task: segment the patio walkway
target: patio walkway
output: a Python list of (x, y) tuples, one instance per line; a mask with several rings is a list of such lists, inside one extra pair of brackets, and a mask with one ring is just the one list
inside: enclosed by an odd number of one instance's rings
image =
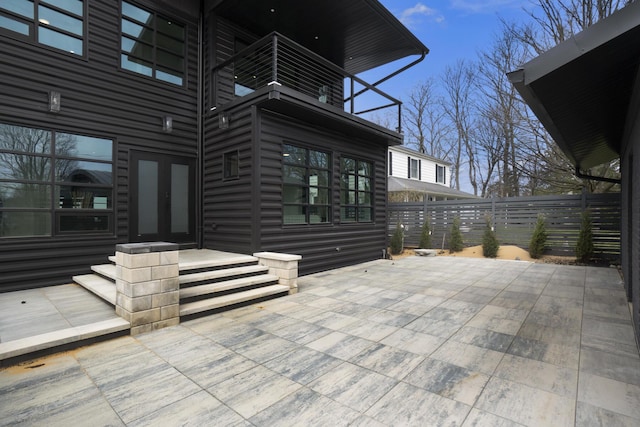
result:
[(554, 265), (480, 259), (411, 257), (393, 261), (381, 260), (299, 278), (300, 293), (216, 315), (185, 321), (181, 325), (133, 337), (122, 337), (0, 370), (0, 424), (40, 425), (207, 425), (306, 426), (310, 425), (415, 426), (640, 426), (640, 361), (626, 301), (618, 272), (614, 269)]

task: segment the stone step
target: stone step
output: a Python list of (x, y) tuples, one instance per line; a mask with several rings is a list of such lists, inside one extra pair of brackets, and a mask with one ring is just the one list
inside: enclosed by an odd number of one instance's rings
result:
[(267, 273), (269, 269), (265, 266), (255, 265), (250, 265), (252, 266), (235, 267), (217, 270), (206, 271), (197, 273), (184, 273), (180, 275), (180, 286), (193, 283), (217, 280), (222, 279), (226, 277), (230, 277), (253, 274), (254, 275), (262, 273)]
[(72, 280), (106, 301), (115, 306), (116, 302), (116, 286), (114, 282), (96, 274), (88, 274), (82, 275), (74, 276)]
[(184, 288), (180, 290), (180, 300), (184, 299), (226, 291), (253, 286), (262, 285), (266, 285), (272, 283), (277, 283), (279, 279), (278, 276), (267, 274), (261, 274), (261, 275), (229, 280), (208, 284)]
[(288, 293), (290, 287), (282, 285), (272, 285), (249, 290), (221, 296), (180, 305), (180, 316), (186, 316), (220, 308), (231, 305), (262, 298), (283, 293)]
[(113, 264), (103, 264), (99, 265), (95, 265), (91, 266), (91, 270), (104, 277), (110, 279), (114, 281), (116, 280), (116, 266)]
[(120, 317), (112, 319), (93, 323), (86, 325), (78, 326), (25, 338), (0, 343), (0, 360), (4, 360), (30, 353), (48, 349), (63, 345), (124, 331), (130, 329), (130, 323)]
[(227, 266), (232, 267), (239, 264), (258, 264), (258, 258), (248, 255), (219, 252), (217, 256), (209, 256), (205, 253), (202, 254), (202, 258), (192, 255), (198, 253), (194, 252), (191, 252), (190, 256), (180, 254), (182, 255), (179, 261), (179, 270), (182, 271), (219, 268)]

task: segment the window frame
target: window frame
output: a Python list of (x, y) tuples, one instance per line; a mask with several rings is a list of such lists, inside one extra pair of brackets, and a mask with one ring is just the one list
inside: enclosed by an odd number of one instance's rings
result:
[[(0, 214), (9, 213), (39, 214), (48, 216), (47, 233), (26, 235), (0, 235), (0, 241), (7, 239), (24, 239), (62, 237), (72, 235), (87, 235), (114, 236), (115, 198), (115, 164), (116, 142), (114, 138), (110, 138), (69, 132), (56, 129), (34, 127), (1, 122), (0, 126), (8, 126), (23, 129), (27, 132), (35, 131), (47, 134), (49, 140), (43, 143), (48, 146), (47, 150), (28, 151), (0, 147), (0, 156), (4, 155), (46, 159), (49, 163), (46, 175), (39, 178), (34, 176), (12, 177), (0, 177), (0, 186), (15, 184), (21, 185), (28, 184), (40, 186), (48, 191), (46, 203), (41, 207), (26, 206), (10, 207), (0, 206)], [(76, 181), (58, 176), (58, 166), (60, 161), (66, 161), (110, 165), (103, 171), (110, 173), (109, 182), (101, 183)], [(98, 143), (102, 140), (111, 142), (111, 149), (107, 159), (102, 159), (81, 153), (57, 152), (56, 145), (59, 140), (58, 135), (66, 135), (93, 139)], [(94, 197), (96, 193), (91, 193), (92, 188), (106, 195), (106, 208), (82, 207), (76, 207), (72, 195), (70, 207), (63, 207), (63, 188), (78, 188), (84, 192), (89, 189), (90, 197)], [(63, 230), (61, 225), (64, 218), (70, 217), (85, 218), (85, 222), (91, 222), (92, 216), (95, 223), (107, 224), (103, 229), (89, 230)], [(102, 220), (96, 219), (102, 216)], [(94, 207), (96, 202), (93, 198)], [(70, 174), (67, 178), (74, 176)]]
[[(441, 184), (446, 185), (446, 166), (441, 166), (436, 164), (436, 177), (435, 182)], [(440, 171), (442, 171), (442, 179), (440, 179)]]
[[(371, 224), (375, 222), (375, 163), (369, 160), (349, 155), (343, 155), (340, 159), (340, 224)], [(349, 160), (355, 162), (355, 173), (348, 173), (345, 169), (345, 160)], [(368, 164), (369, 175), (361, 174), (361, 164)], [(362, 194), (368, 194), (369, 204), (359, 202)], [(360, 189), (361, 183), (366, 182), (367, 178), (369, 183), (369, 189)], [(353, 210), (354, 214), (351, 219), (346, 215), (347, 209)], [(369, 219), (364, 219), (361, 214), (366, 210), (369, 211), (368, 215)], [(344, 183), (350, 183), (350, 177), (353, 177), (354, 189)], [(348, 202), (349, 198), (349, 193), (353, 193), (353, 202)]]
[[(297, 226), (323, 226), (332, 223), (333, 211), (332, 180), (333, 171), (332, 162), (332, 153), (328, 151), (324, 151), (294, 143), (286, 142), (282, 144), (282, 151), (281, 155), (282, 161), (282, 223), (284, 227)], [(286, 180), (287, 175), (285, 171), (288, 167), (293, 168), (304, 169), (304, 183), (287, 183)], [(304, 222), (287, 222), (286, 207), (302, 207), (304, 218)], [(290, 187), (290, 189), (302, 189), (303, 194), (301, 203), (287, 202), (285, 198), (286, 187)], [(305, 154), (304, 164), (293, 161), (288, 161), (286, 146), (299, 150), (303, 150)], [(311, 171), (315, 170), (326, 173), (327, 179), (326, 185), (313, 185), (311, 182)], [(326, 209), (326, 221), (311, 221), (313, 207), (318, 207)], [(326, 191), (326, 203), (311, 203), (311, 193), (314, 188), (318, 191)], [(310, 153), (318, 153), (326, 156), (326, 168), (311, 164), (311, 158)]]
[[(223, 171), (223, 181), (228, 181), (235, 180), (239, 179), (240, 175), (240, 154), (239, 150), (234, 150), (223, 153), (222, 159)], [(228, 163), (233, 161), (235, 164), (235, 173), (233, 170), (233, 166)], [(229, 166), (232, 169), (228, 169)]]
[[(27, 34), (5, 27), (0, 27), (0, 33), (14, 38), (20, 40), (27, 41), (36, 45), (57, 51), (72, 57), (86, 59), (88, 50), (87, 46), (88, 42), (88, 0), (77, 0), (82, 2), (82, 14), (80, 15), (56, 5), (46, 0), (33, 0), (33, 13), (31, 17), (24, 16), (7, 8), (3, 8), (0, 2), (0, 18), (4, 18), (22, 25), (26, 25), (27, 29)], [(40, 18), (40, 8), (41, 6), (55, 13), (80, 21), (82, 26), (81, 35), (67, 29), (53, 25)], [(44, 29), (81, 42), (81, 52), (70, 51), (52, 44), (41, 42), (40, 29)]]
[[(421, 180), (421, 159), (414, 158), (410, 157), (408, 157), (408, 178), (410, 179), (414, 179)], [(415, 172), (414, 169), (414, 161), (415, 163)]]
[[(188, 42), (188, 25), (178, 19), (172, 18), (163, 13), (155, 11), (130, 0), (121, 0), (119, 12), (119, 69), (124, 72), (181, 88), (187, 88), (188, 72), (187, 46)], [(123, 4), (125, 4), (141, 10), (153, 16), (153, 28), (144, 22), (139, 21), (133, 16), (125, 15)], [(181, 26), (183, 31), (183, 40), (174, 37), (158, 29), (158, 24), (161, 20)], [(151, 61), (132, 53), (125, 48), (124, 39), (132, 42), (134, 47), (138, 42), (142, 46), (150, 48), (152, 56)], [(140, 37), (125, 32), (124, 21), (150, 31), (152, 36), (150, 42), (144, 40)], [(123, 65), (125, 57), (132, 57), (150, 65), (144, 65), (150, 69), (150, 74), (128, 68)], [(164, 65), (159, 64), (159, 52), (182, 59), (182, 66), (180, 70)], [(180, 54), (158, 45), (158, 35), (170, 40), (182, 43)], [(177, 83), (167, 78), (158, 77), (158, 73), (171, 74), (165, 69), (180, 74), (181, 83)]]

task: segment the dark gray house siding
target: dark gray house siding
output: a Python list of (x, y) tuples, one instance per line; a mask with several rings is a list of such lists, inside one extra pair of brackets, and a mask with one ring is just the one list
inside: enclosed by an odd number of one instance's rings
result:
[[(129, 241), (129, 161), (131, 149), (197, 157), (197, 83), (198, 33), (197, 18), (174, 9), (163, 9), (152, 2), (139, 3), (143, 6), (152, 6), (187, 26), (187, 63), (184, 87), (165, 83), (120, 69), (120, 1), (91, 1), (88, 5), (86, 57), (75, 56), (0, 32), (0, 94), (0, 123), (112, 139), (114, 143), (113, 172), (114, 203), (112, 233), (96, 235), (14, 238), (0, 239), (0, 292), (69, 282), (72, 275), (87, 272), (92, 264), (103, 263), (108, 255), (113, 254), (115, 244)], [(58, 91), (61, 95), (61, 109), (59, 113), (48, 113), (48, 91)], [(165, 133), (162, 129), (162, 117), (167, 115), (173, 117), (173, 132)]]

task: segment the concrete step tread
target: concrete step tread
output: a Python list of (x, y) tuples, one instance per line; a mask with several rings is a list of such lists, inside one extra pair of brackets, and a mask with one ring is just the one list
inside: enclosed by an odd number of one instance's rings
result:
[(195, 273), (180, 274), (180, 285), (184, 284), (224, 278), (224, 277), (259, 273), (264, 272), (268, 272), (268, 267), (259, 265), (252, 265), (250, 266), (238, 267)]
[(96, 274), (88, 274), (84, 275), (72, 276), (74, 281), (86, 289), (113, 305), (116, 303), (116, 286), (114, 282), (107, 279)]
[(91, 270), (99, 274), (100, 275), (113, 280), (115, 281), (116, 279), (116, 266), (113, 264), (101, 264), (99, 265), (95, 265), (91, 266)]
[(222, 258), (217, 258), (194, 260), (189, 261), (181, 260), (179, 262), (179, 271), (185, 271), (197, 269), (216, 268), (241, 264), (258, 263), (258, 258), (249, 255), (235, 254), (230, 255)]
[(215, 283), (184, 288), (180, 290), (180, 297), (181, 299), (210, 294), (250, 286), (275, 282), (279, 280), (278, 276), (267, 274), (261, 274), (261, 275), (246, 277), (245, 278), (233, 279)]
[(118, 317), (112, 319), (74, 327), (15, 340), (0, 343), (0, 360), (3, 360), (46, 349), (92, 338), (99, 336), (106, 335), (130, 329), (130, 323), (122, 318)]
[(289, 291), (289, 287), (282, 285), (271, 285), (250, 290), (198, 301), (180, 305), (180, 316), (185, 316), (219, 308), (264, 297), (287, 292)]

